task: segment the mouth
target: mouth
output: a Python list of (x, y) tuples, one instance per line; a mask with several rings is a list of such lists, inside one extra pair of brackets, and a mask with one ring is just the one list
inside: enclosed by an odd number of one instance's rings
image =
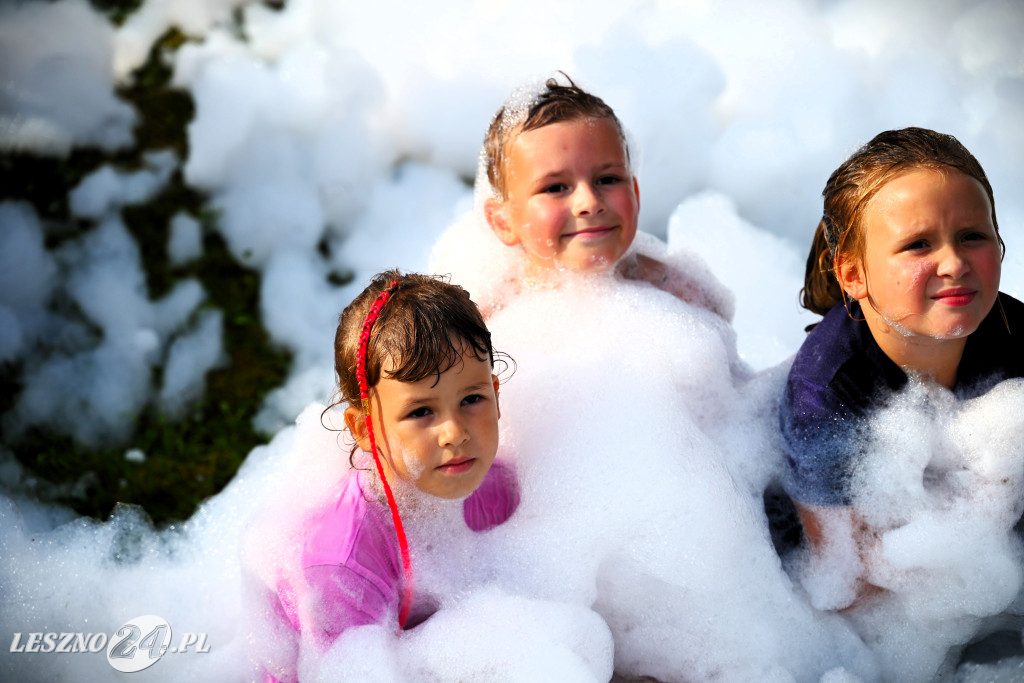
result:
[(972, 302), (977, 296), (977, 290), (963, 287), (943, 289), (931, 297), (934, 300), (949, 306), (956, 307), (966, 306)]
[(562, 235), (563, 239), (569, 238), (590, 239), (598, 238), (609, 234), (618, 228), (618, 226), (600, 226), (590, 227), (582, 229)]
[(476, 458), (462, 458), (458, 459), (454, 459), (437, 467), (436, 470), (444, 474), (454, 475), (466, 473), (472, 468), (476, 461)]

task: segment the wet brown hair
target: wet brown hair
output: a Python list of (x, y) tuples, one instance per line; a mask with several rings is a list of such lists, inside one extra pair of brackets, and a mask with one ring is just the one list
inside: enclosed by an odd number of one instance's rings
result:
[(418, 274), (403, 274), (397, 270), (389, 270), (375, 275), (371, 282), (340, 314), (334, 344), (335, 370), (340, 398), (332, 405), (346, 404), (361, 406), (356, 364), (360, 333), (370, 307), (382, 292), (390, 287), (392, 281), (398, 282), (374, 323), (366, 351), (366, 379), (371, 388), (379, 382), (385, 365), (388, 378), (406, 382), (417, 382), (433, 375), (440, 379), (441, 373), (462, 362), (464, 351), (494, 367), (495, 357), (490, 334), (477, 307), (466, 290), (444, 278)]
[(612, 109), (600, 98), (585, 91), (576, 85), (568, 75), (560, 72), (569, 83), (563, 86), (554, 78), (547, 79), (544, 88), (531, 99), (527, 95), (520, 101), (515, 94), (497, 111), (490, 124), (484, 143), (484, 152), (488, 180), (496, 193), (502, 198), (506, 197), (505, 177), (508, 151), (511, 144), (519, 134), (551, 124), (589, 118), (610, 120), (615, 126), (621, 138), (627, 161), (629, 160), (629, 150), (621, 123)]
[(851, 156), (831, 174), (822, 193), (824, 199), (823, 216), (816, 229), (806, 264), (805, 284), (800, 293), (800, 306), (824, 316), (833, 306), (843, 302), (843, 292), (834, 273), (837, 257), (841, 255), (861, 261), (864, 253), (863, 212), (868, 203), (887, 182), (912, 170), (925, 169), (947, 172), (951, 169), (975, 179), (983, 186), (991, 206), (991, 216), (1001, 251), (1005, 253), (1005, 245), (998, 231), (992, 187), (980, 163), (955, 137), (924, 128), (911, 127), (881, 132)]

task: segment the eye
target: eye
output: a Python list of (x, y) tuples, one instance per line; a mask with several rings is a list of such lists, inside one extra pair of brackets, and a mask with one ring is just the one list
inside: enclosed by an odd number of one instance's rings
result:
[(902, 250), (905, 251), (915, 251), (927, 248), (929, 246), (927, 241), (923, 239), (918, 239), (906, 244)]
[(973, 241), (986, 241), (990, 239), (989, 235), (983, 232), (977, 231), (972, 231), (965, 234), (962, 239), (966, 242)]
[(550, 194), (555, 194), (563, 192), (567, 190), (567, 186), (563, 183), (554, 183), (544, 187), (542, 190), (543, 193)]
[(420, 407), (410, 412), (406, 417), (409, 418), (420, 418), (428, 416), (433, 412), (427, 407)]
[(597, 179), (597, 185), (610, 185), (622, 182), (623, 178), (620, 176), (612, 174), (604, 175)]
[(484, 396), (479, 394), (472, 394), (465, 397), (462, 401), (462, 405), (470, 405), (475, 404), (486, 399)]

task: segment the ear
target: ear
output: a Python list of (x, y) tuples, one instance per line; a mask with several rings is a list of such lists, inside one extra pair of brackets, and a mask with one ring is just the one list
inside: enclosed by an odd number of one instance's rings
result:
[(366, 426), (365, 416), (362, 410), (355, 406), (348, 406), (344, 412), (344, 416), (347, 427), (358, 445), (362, 450), (368, 453), (371, 451), (368, 432)]
[(507, 246), (514, 246), (520, 242), (519, 238), (511, 228), (508, 221), (505, 204), (501, 200), (491, 197), (485, 200), (484, 209), (485, 217), (490, 227), (501, 241)]
[(500, 410), (500, 401), (498, 400), (499, 394), (499, 380), (496, 375), (492, 374), (492, 380), (494, 391), (497, 411), (497, 415), (499, 419), (501, 415)]
[(638, 181), (634, 175), (633, 180), (633, 186), (634, 192), (637, 202), (637, 206), (638, 212), (640, 207), (640, 195)]
[(856, 300), (861, 300), (867, 297), (868, 293), (863, 267), (856, 259), (839, 255), (836, 259), (834, 269), (838, 282), (847, 295)]

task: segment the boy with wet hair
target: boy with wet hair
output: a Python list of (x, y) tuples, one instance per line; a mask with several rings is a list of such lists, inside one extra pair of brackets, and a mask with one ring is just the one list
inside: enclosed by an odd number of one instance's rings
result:
[(520, 283), (533, 287), (556, 287), (560, 272), (595, 273), (612, 269), (626, 279), (643, 280), (681, 299), (710, 310), (729, 321), (732, 315), (732, 296), (721, 287), (706, 287), (715, 280), (706, 269), (696, 278), (652, 255), (629, 250), (637, 233), (640, 189), (632, 171), (627, 140), (620, 120), (604, 101), (580, 88), (566, 75), (567, 84), (549, 78), (540, 90), (517, 90), (494, 116), (485, 139), (483, 163), (491, 190), (483, 205), (485, 220), (504, 245), (521, 248), (525, 262)]

